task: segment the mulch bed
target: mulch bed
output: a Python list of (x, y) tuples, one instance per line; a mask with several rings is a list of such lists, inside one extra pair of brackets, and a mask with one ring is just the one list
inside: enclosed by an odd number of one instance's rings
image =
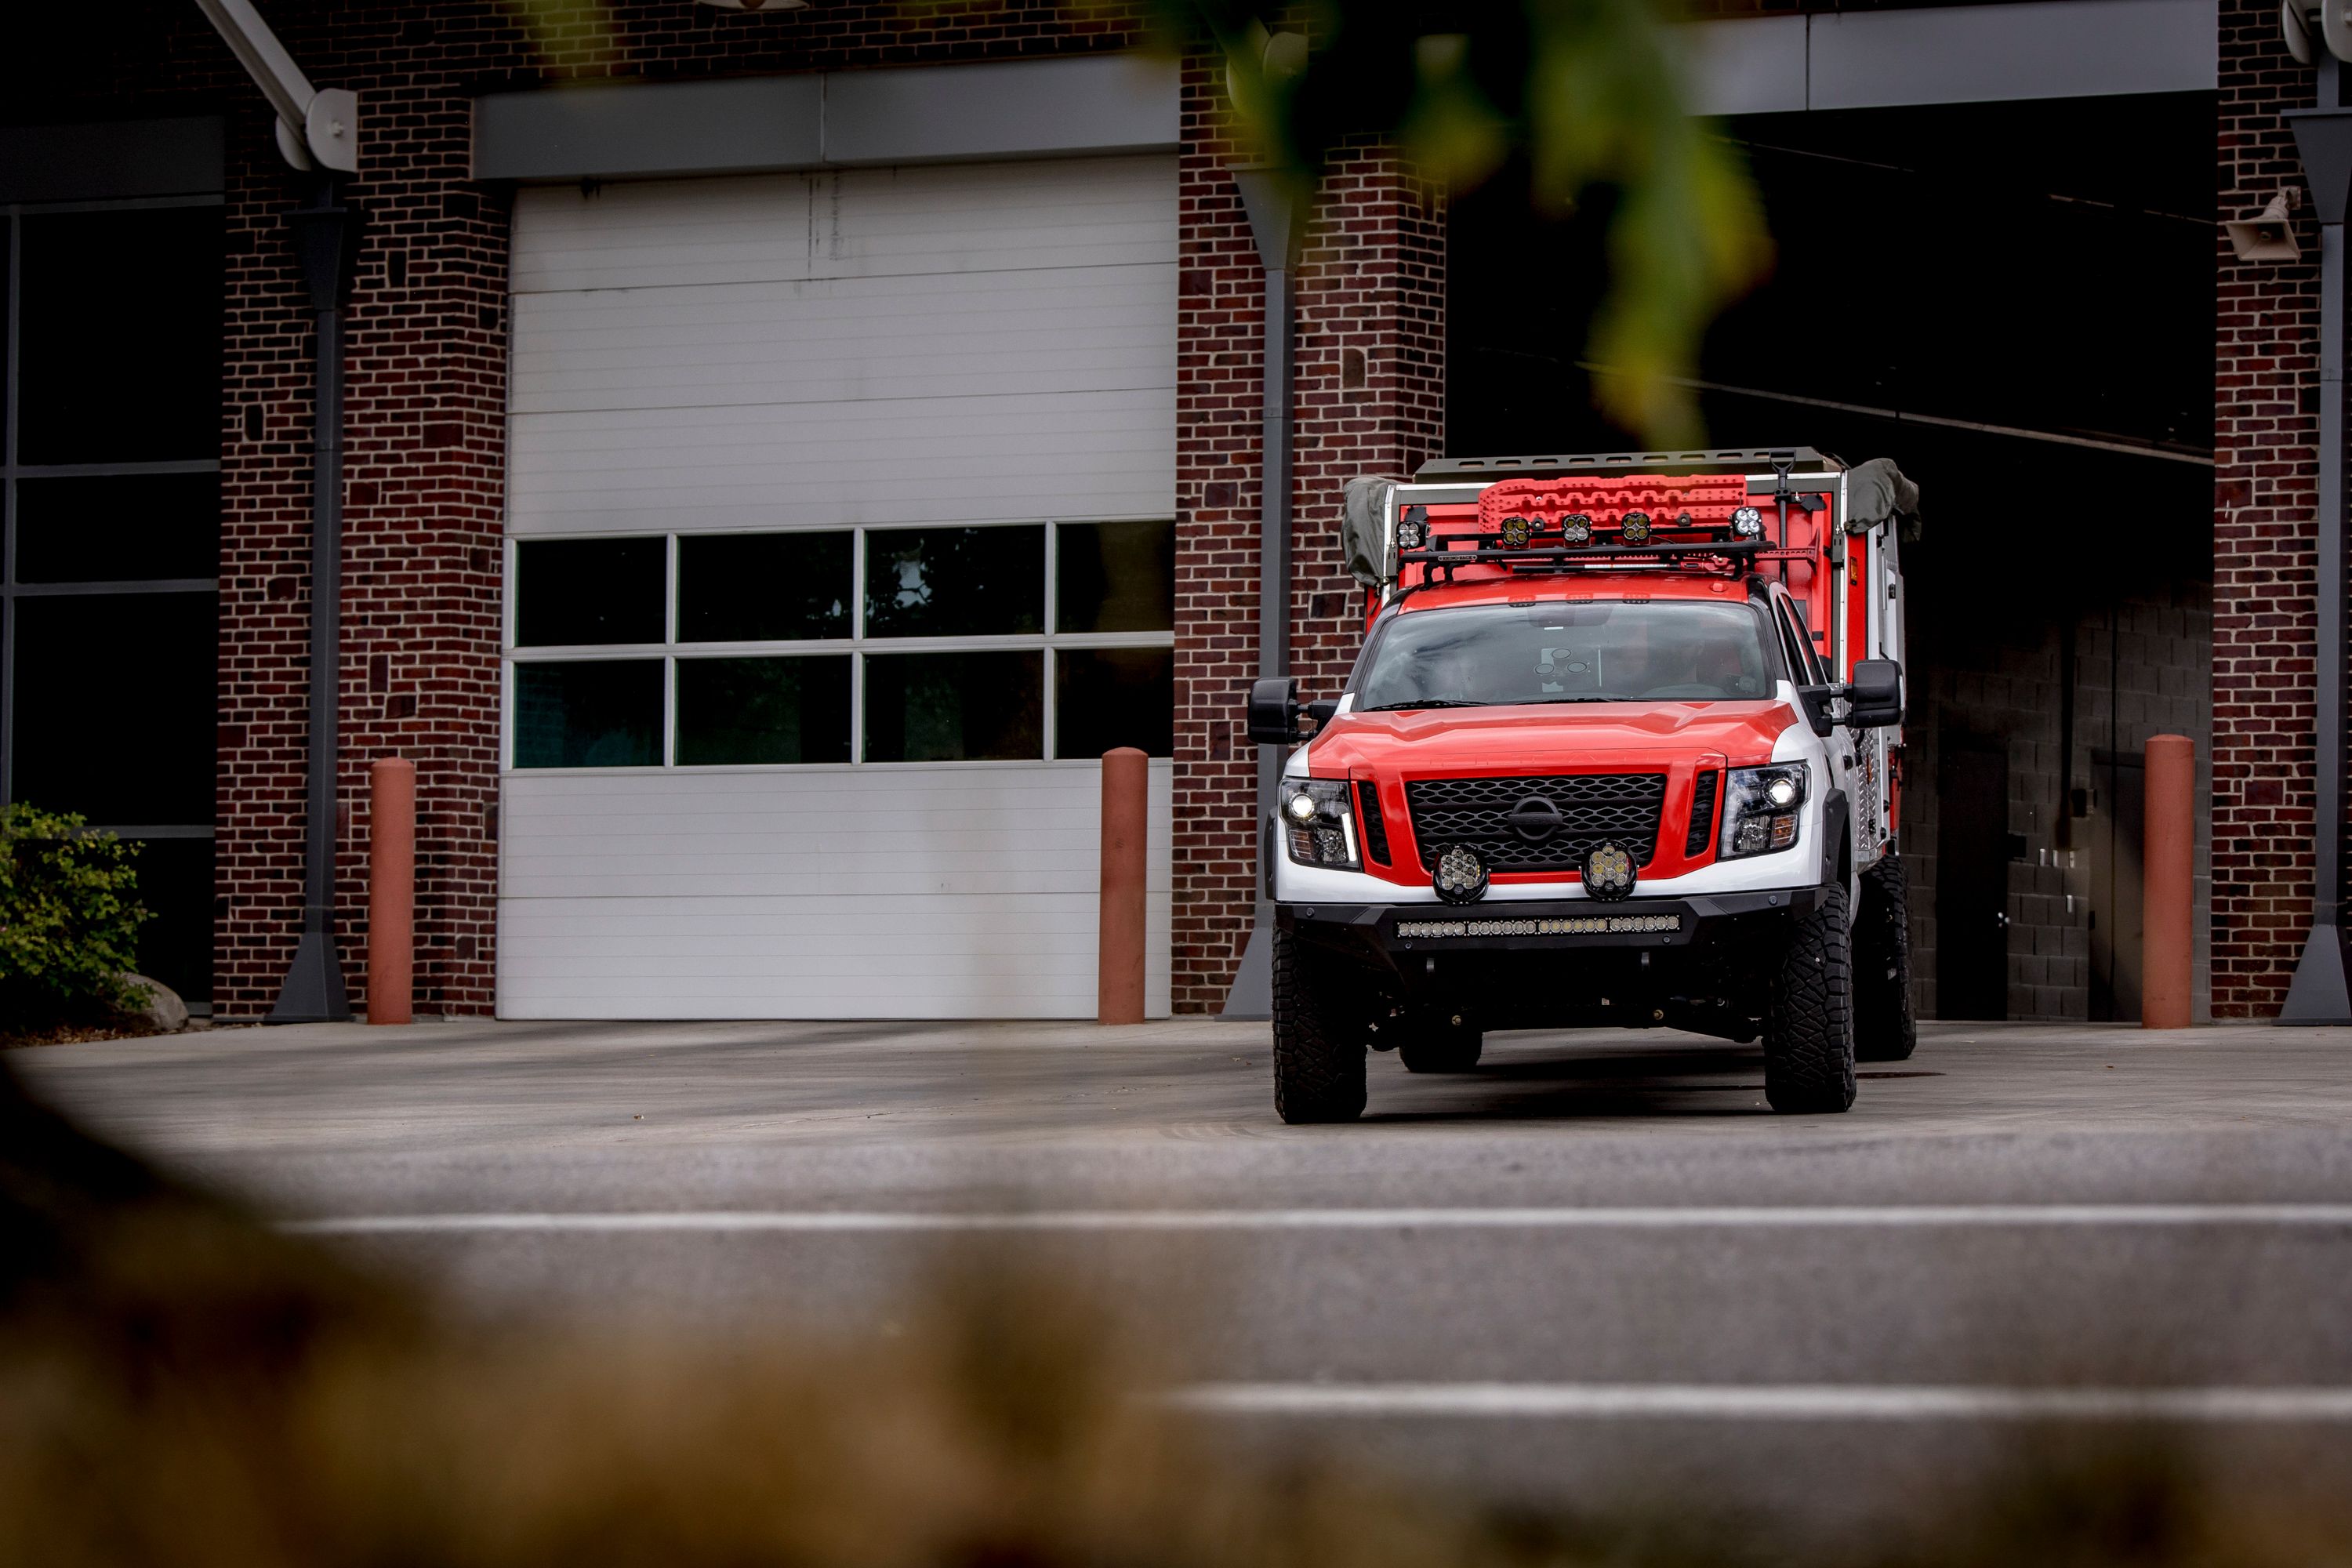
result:
[(128, 1025), (58, 1025), (47, 1028), (19, 1031), (0, 1029), (0, 1050), (140, 1037), (166, 1033), (143, 1023)]

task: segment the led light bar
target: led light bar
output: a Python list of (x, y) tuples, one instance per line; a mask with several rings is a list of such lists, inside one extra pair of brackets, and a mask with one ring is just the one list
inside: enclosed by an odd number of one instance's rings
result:
[(1604, 916), (1527, 919), (1399, 921), (1394, 931), (1398, 940), (1597, 934), (1634, 934), (1680, 931), (1683, 919), (1677, 912)]

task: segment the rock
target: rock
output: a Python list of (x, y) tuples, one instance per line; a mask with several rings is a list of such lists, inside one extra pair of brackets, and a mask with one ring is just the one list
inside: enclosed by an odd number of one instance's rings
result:
[(162, 1032), (178, 1032), (189, 1026), (190, 1015), (183, 1000), (170, 988), (152, 979), (126, 972), (121, 978), (131, 994), (128, 1011), (131, 1016)]

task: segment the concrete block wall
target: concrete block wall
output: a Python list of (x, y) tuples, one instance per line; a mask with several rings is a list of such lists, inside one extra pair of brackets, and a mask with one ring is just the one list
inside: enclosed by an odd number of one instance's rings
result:
[[(2211, 1016), (2212, 963), (2212, 611), (2207, 585), (2185, 580), (2168, 588), (1997, 626), (1988, 620), (1928, 629), (1913, 650), (1921, 675), (1906, 728), (1902, 842), (1911, 888), (1915, 1005), (1923, 1016), (1939, 1016), (1937, 985), (1937, 783), (1945, 748), (1954, 742), (1994, 746), (2007, 753), (2009, 781), (2003, 830), (2022, 839), (2025, 854), (2006, 863), (2008, 931), (2007, 1015), (2017, 1019), (2086, 1019), (2092, 1012), (2091, 918), (2095, 904), (2085, 818), (2061, 831), (2066, 778), (2086, 791), (2095, 786), (2099, 752), (2138, 756), (2151, 735), (2181, 732), (2196, 742), (2198, 755), (2194, 942), (2196, 1016)], [(2073, 766), (2064, 767), (2062, 626), (2071, 619), (2075, 641)]]

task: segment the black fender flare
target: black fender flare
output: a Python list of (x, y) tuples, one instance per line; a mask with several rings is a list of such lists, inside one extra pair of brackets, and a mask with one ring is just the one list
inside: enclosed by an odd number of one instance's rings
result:
[(1820, 882), (1825, 886), (1840, 880), (1838, 864), (1840, 854), (1847, 850), (1850, 835), (1851, 806), (1848, 795), (1843, 789), (1832, 789), (1823, 801)]

